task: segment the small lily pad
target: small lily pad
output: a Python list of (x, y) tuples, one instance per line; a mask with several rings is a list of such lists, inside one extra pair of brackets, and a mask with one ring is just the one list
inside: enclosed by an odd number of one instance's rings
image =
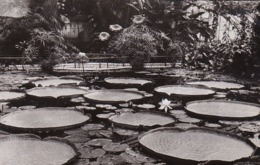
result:
[(101, 147), (107, 144), (112, 142), (112, 140), (110, 139), (101, 138), (97, 139), (93, 139), (89, 141), (86, 143), (84, 144), (87, 145), (97, 147)]
[(113, 127), (113, 132), (121, 136), (131, 136), (139, 134), (138, 133), (138, 131), (136, 131), (128, 129), (124, 129), (115, 127), (114, 129)]
[(148, 109), (149, 110), (150, 109), (154, 109), (155, 107), (155, 105), (151, 104), (140, 104), (136, 106), (141, 109)]
[(70, 102), (75, 103), (84, 103), (85, 101), (86, 100), (82, 97), (75, 97), (77, 98), (72, 98), (70, 101)]
[(116, 113), (106, 113), (102, 114), (97, 114), (96, 117), (100, 119), (107, 119), (111, 116), (115, 114)]
[(187, 129), (195, 127), (199, 127), (198, 126), (194, 124), (183, 123), (179, 123), (175, 125), (175, 128), (178, 128), (186, 130)]
[(205, 125), (205, 127), (214, 128), (220, 128), (221, 126), (221, 125), (214, 123), (210, 123), (206, 122)]
[(98, 124), (87, 124), (83, 126), (80, 128), (86, 131), (100, 130), (104, 128), (104, 125)]
[(177, 119), (181, 122), (186, 123), (197, 124), (201, 122), (201, 120), (196, 118), (189, 117), (187, 116), (188, 117), (179, 118)]
[(109, 143), (105, 145), (102, 147), (105, 151), (106, 151), (114, 153), (118, 153), (123, 152), (128, 148), (130, 147), (126, 144), (114, 143)]
[(89, 141), (91, 139), (89, 137), (82, 135), (70, 135), (66, 137), (64, 137), (73, 143), (84, 143)]
[(73, 129), (64, 131), (64, 133), (65, 133), (69, 135), (75, 135), (84, 136), (88, 136), (88, 132), (80, 128), (76, 129)]
[(85, 156), (86, 158), (91, 159), (101, 157), (104, 155), (105, 155), (106, 151), (102, 150), (104, 149), (99, 148), (97, 149), (95, 149)]
[(239, 126), (238, 129), (243, 132), (247, 132), (256, 133), (260, 132), (260, 121), (259, 124), (255, 123), (245, 123)]

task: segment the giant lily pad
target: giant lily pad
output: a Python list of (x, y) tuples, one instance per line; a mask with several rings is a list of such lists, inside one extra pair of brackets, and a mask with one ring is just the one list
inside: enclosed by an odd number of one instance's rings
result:
[(82, 80), (74, 79), (65, 79), (53, 78), (50, 78), (46, 79), (34, 81), (32, 83), (36, 85), (34, 86), (40, 86), (44, 87), (51, 86), (57, 86), (65, 84), (67, 85), (74, 84), (78, 85), (82, 82), (83, 82)]
[(214, 91), (210, 89), (196, 86), (180, 85), (165, 85), (167, 86), (162, 86), (155, 88), (155, 91), (159, 93), (164, 93), (170, 96), (173, 95), (173, 96), (182, 97), (206, 97), (211, 96), (215, 94), (215, 91)]
[(115, 78), (109, 77), (110, 78), (106, 78), (104, 79), (106, 83), (114, 85), (127, 86), (142, 86), (147, 84), (151, 84), (152, 82), (152, 81), (144, 79), (137, 78), (125, 77), (119, 77)]
[(57, 98), (62, 97), (75, 96), (82, 95), (88, 93), (88, 90), (80, 88), (72, 87), (37, 87), (26, 91), (27, 95), (36, 97), (45, 98), (43, 97)]
[(139, 142), (144, 148), (153, 153), (168, 159), (175, 160), (183, 160), (194, 162), (212, 161), (216, 160), (226, 162), (230, 162), (244, 158), (252, 156), (255, 150), (255, 146), (247, 140), (235, 135), (219, 131), (209, 129), (201, 128), (191, 128), (184, 130), (177, 128), (173, 128), (170, 127), (166, 128), (159, 128), (145, 133), (139, 137)]
[(157, 126), (162, 126), (171, 125), (175, 123), (176, 121), (173, 117), (163, 113), (160, 113), (148, 111), (141, 111), (134, 113), (128, 112), (115, 115), (109, 117), (109, 120), (116, 125), (123, 127), (135, 129), (140, 127), (141, 126), (145, 128), (147, 128)]
[(114, 90), (102, 90), (94, 91), (84, 95), (85, 98), (94, 102), (107, 103), (122, 103), (130, 101), (139, 100), (144, 98), (145, 96), (141, 93), (136, 91), (120, 90), (116, 90), (112, 89)]
[(225, 101), (209, 100), (205, 100), (203, 101), (195, 101), (187, 103), (186, 110), (191, 113), (197, 115), (204, 117), (210, 117), (220, 119), (244, 119), (253, 118), (259, 116), (260, 112), (260, 106), (256, 104), (249, 103), (236, 101)]
[(49, 130), (47, 131), (62, 130), (77, 127), (86, 123), (90, 118), (89, 116), (85, 116), (81, 111), (62, 108), (50, 107), (48, 108), (42, 108), (29, 110), (17, 111), (8, 114), (1, 117), (0, 120), (0, 124), (8, 128), (19, 130), (34, 131), (43, 131)]
[(4, 91), (0, 91), (0, 101), (2, 102), (15, 100), (20, 99), (26, 96), (24, 95), (26, 94), (18, 92)]
[(77, 156), (77, 152), (74, 145), (69, 142), (59, 138), (49, 138), (42, 140), (38, 137), (33, 135), (11, 135), (9, 136), (0, 138), (0, 164), (5, 165), (33, 165), (59, 165), (68, 163), (72, 161)]
[(208, 87), (211, 88), (224, 90), (225, 89), (239, 89), (244, 88), (244, 85), (239, 84), (235, 83), (228, 82), (218, 81), (197, 81), (193, 82), (189, 82), (186, 84), (193, 85), (203, 85)]

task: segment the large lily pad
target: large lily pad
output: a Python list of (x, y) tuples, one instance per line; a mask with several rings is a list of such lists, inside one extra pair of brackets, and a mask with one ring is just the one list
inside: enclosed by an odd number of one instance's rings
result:
[(211, 96), (215, 94), (215, 91), (214, 91), (210, 89), (196, 86), (180, 85), (167, 85), (165, 86), (161, 86), (154, 89), (156, 92), (160, 93), (164, 93), (170, 96), (172, 95), (180, 97), (200, 97)]
[(210, 117), (220, 119), (244, 119), (253, 118), (259, 116), (260, 112), (260, 106), (256, 104), (249, 103), (236, 101), (225, 101), (209, 100), (205, 100), (203, 101), (195, 101), (187, 103), (186, 108), (186, 110), (190, 113), (204, 117)]
[(82, 80), (74, 79), (65, 79), (53, 78), (50, 78), (46, 79), (34, 81), (32, 83), (36, 85), (34, 86), (40, 86), (44, 87), (51, 86), (57, 86), (65, 84), (67, 85), (74, 84), (78, 85), (82, 82), (83, 82)]
[(146, 84), (151, 84), (152, 82), (152, 81), (144, 79), (137, 78), (125, 77), (116, 77), (118, 78), (108, 77), (110, 78), (106, 78), (104, 79), (106, 83), (114, 85), (127, 86), (142, 86)]
[(122, 103), (130, 101), (139, 100), (144, 98), (145, 96), (141, 93), (136, 91), (120, 90), (116, 90), (112, 89), (114, 90), (100, 90), (94, 91), (84, 95), (85, 98), (94, 102), (105, 103)]
[(252, 156), (255, 150), (255, 146), (247, 140), (235, 135), (219, 131), (209, 129), (201, 128), (190, 128), (186, 130), (175, 128), (167, 127), (169, 128), (159, 128), (145, 133), (139, 137), (139, 142), (144, 148), (153, 153), (168, 159), (173, 160), (183, 160), (194, 162), (212, 161), (216, 160), (226, 162), (231, 162), (242, 158), (246, 158)]
[(141, 126), (144, 128), (148, 128), (156, 126), (162, 126), (171, 125), (175, 123), (177, 121), (171, 116), (166, 114), (148, 111), (141, 111), (134, 113), (128, 112), (115, 115), (109, 117), (109, 121), (110, 121), (116, 125), (119, 126), (127, 128), (134, 129), (138, 128)]
[(225, 90), (226, 89), (239, 89), (244, 88), (244, 85), (239, 84), (235, 83), (228, 82), (218, 81), (197, 81), (193, 82), (189, 82), (186, 84), (193, 85), (202, 85), (206, 86), (210, 88)]
[(25, 93), (16, 92), (6, 91), (0, 91), (0, 101), (2, 102), (15, 100), (20, 99), (24, 97), (25, 97)]
[(44, 97), (51, 98), (56, 98), (54, 99), (61, 97), (76, 96), (83, 95), (89, 92), (88, 91), (88, 90), (80, 88), (72, 87), (37, 87), (26, 91), (26, 93), (27, 95), (42, 98), (46, 98)]
[(49, 138), (42, 140), (39, 137), (31, 135), (13, 135), (9, 136), (0, 138), (0, 164), (5, 165), (55, 165), (59, 165), (68, 163), (72, 161), (77, 156), (77, 152), (74, 145), (69, 142), (59, 138)]
[(29, 110), (17, 111), (8, 114), (1, 117), (0, 120), (0, 124), (8, 128), (14, 129), (22, 131), (47, 131), (63, 130), (77, 127), (86, 123), (90, 118), (89, 116), (85, 116), (81, 111), (62, 108), (52, 107), (48, 107), (50, 108), (42, 108)]

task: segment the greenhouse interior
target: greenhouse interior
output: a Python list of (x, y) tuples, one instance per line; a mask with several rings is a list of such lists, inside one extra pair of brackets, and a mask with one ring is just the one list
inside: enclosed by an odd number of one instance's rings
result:
[(0, 165), (260, 165), (260, 0), (255, 0), (53, 0), (0, 0)]

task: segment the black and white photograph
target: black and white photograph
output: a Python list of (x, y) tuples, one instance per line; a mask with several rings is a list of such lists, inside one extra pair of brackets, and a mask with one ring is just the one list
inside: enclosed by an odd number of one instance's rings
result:
[(260, 0), (0, 0), (0, 165), (260, 165)]

